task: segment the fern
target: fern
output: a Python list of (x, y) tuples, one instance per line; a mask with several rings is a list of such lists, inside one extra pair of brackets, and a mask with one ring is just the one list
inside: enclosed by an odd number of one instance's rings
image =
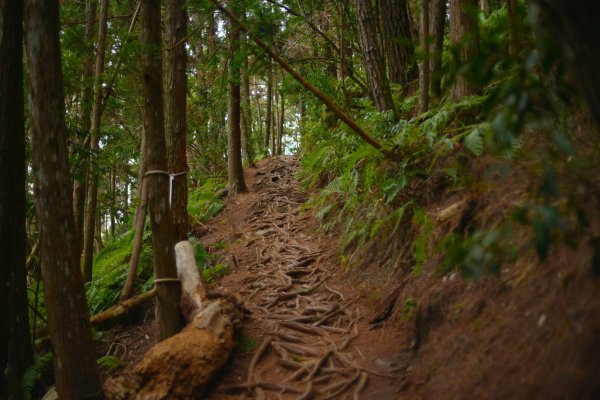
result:
[(97, 359), (97, 365), (101, 367), (104, 367), (111, 370), (118, 369), (124, 366), (125, 364), (123, 361), (116, 357), (110, 356), (104, 356)]
[(463, 139), (463, 143), (466, 149), (475, 155), (478, 156), (482, 155), (484, 143), (483, 142), (483, 137), (481, 129), (478, 125), (477, 127), (470, 131), (468, 135)]
[(23, 392), (23, 400), (32, 400), (32, 393), (34, 388), (39, 381), (43, 373), (47, 371), (50, 366), (52, 362), (53, 356), (53, 352), (49, 352), (40, 356), (36, 356), (33, 363), (25, 372), (23, 376), (22, 388)]

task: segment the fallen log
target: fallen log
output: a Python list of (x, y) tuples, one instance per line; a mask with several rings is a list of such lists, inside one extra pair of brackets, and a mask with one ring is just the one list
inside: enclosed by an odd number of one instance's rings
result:
[(111, 322), (129, 313), (131, 310), (157, 295), (157, 290), (154, 288), (149, 291), (124, 301), (109, 309), (95, 315), (90, 318), (90, 322), (92, 326), (100, 326), (104, 327), (107, 323)]
[(181, 301), (182, 311), (189, 323), (181, 332), (157, 344), (151, 348), (143, 359), (134, 369), (132, 373), (108, 380), (105, 385), (106, 398), (118, 400), (141, 399), (186, 399), (201, 398), (201, 394), (226, 362), (235, 345), (235, 331), (243, 317), (243, 307), (232, 294), (221, 296), (215, 300), (208, 300), (216, 295), (208, 292), (195, 263), (193, 245), (180, 242), (176, 247), (178, 275), (182, 283), (182, 297)]

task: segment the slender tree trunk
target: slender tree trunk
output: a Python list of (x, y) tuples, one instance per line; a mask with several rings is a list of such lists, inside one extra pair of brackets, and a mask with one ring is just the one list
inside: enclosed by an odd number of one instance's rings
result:
[(384, 61), (379, 43), (377, 32), (378, 19), (370, 0), (355, 0), (360, 40), (363, 56), (365, 69), (369, 85), (376, 107), (379, 112), (388, 111), (395, 111), (391, 90), (387, 76)]
[[(96, 61), (94, 87), (94, 97), (91, 128), (91, 136), (90, 149), (92, 153), (97, 152), (99, 147), (102, 101), (102, 75), (104, 71), (108, 8), (108, 0), (101, 0)], [(84, 282), (91, 282), (92, 276), (94, 245), (95, 221), (97, 205), (98, 183), (98, 173), (95, 161), (90, 163), (85, 224), (84, 230), (83, 261), (83, 274)]]
[(274, 100), (271, 125), (272, 129), (271, 146), (271, 152), (272, 156), (277, 156), (276, 146), (278, 135), (278, 122), (279, 100), (279, 94), (276, 89), (274, 95)]
[[(478, 28), (477, 13), (478, 7), (477, 0), (450, 0), (450, 38), (452, 43), (460, 46), (459, 53), (459, 59), (455, 61), (460, 64), (465, 63), (478, 53)], [(456, 78), (451, 88), (450, 98), (454, 101), (460, 101), (466, 97), (477, 93), (477, 87), (464, 76), (459, 74)]]
[(133, 297), (138, 266), (142, 248), (144, 231), (146, 219), (148, 202), (148, 190), (146, 181), (145, 179), (141, 181), (141, 190), (139, 202), (136, 212), (135, 234), (133, 243), (132, 250), (127, 277), (123, 288), (120, 300), (121, 302)]
[(240, 85), (240, 64), (237, 59), (237, 55), (240, 50), (240, 29), (234, 21), (230, 21), (230, 37), (229, 86), (229, 102), (228, 106), (229, 120), (228, 151), (228, 184), (230, 193), (240, 193), (247, 192), (243, 171), (241, 152), (241, 108)]
[(156, 306), (156, 319), (158, 323), (158, 340), (163, 340), (177, 333), (182, 325), (182, 317), (179, 310), (179, 302), (181, 290), (177, 280), (174, 251), (175, 240), (173, 224), (168, 204), (169, 177), (167, 171), (167, 154), (164, 129), (164, 112), (162, 86), (161, 31), (160, 0), (142, 0), (142, 69), (144, 85), (144, 129), (148, 172), (146, 174), (151, 220), (155, 279), (158, 292)]
[(285, 99), (283, 93), (280, 96), (280, 102), (279, 131), (277, 147), (277, 153), (278, 155), (282, 155), (282, 151), (283, 151), (282, 147), (284, 131), (285, 117)]
[(23, 374), (32, 361), (32, 353), (27, 303), (26, 266), (26, 206), (25, 189), (26, 185), (25, 170), (26, 157), (25, 149), (23, 82), (23, 0), (0, 0), (0, 90), (0, 168), (0, 236), (0, 332), (0, 398), (16, 399), (21, 397), (20, 386)]
[(431, 75), (430, 83), (431, 85), (431, 92), (435, 97), (440, 98), (441, 94), (442, 62), (443, 45), (446, 17), (446, 0), (432, 0), (430, 11), (430, 33), (432, 40), (432, 45), (430, 53)]
[(506, 0), (506, 5), (509, 18), (509, 55), (514, 56), (516, 53), (517, 49), (518, 31), (517, 33), (518, 27), (517, 17), (516, 13), (517, 11), (516, 9), (518, 5), (516, 0)]
[(110, 175), (111, 182), (110, 186), (111, 190), (111, 196), (110, 217), (110, 236), (113, 240), (115, 236), (116, 214), (116, 193), (117, 189), (116, 176), (116, 167), (114, 164)]
[(41, 257), (49, 331), (54, 355), (53, 360), (57, 391), (60, 399), (101, 399), (103, 395), (97, 368), (79, 262), (78, 249), (76, 245), (72, 201), (72, 191), (69, 175), (61, 68), (59, 34), (59, 2), (46, 0), (28, 0), (27, 41), (27, 55), (30, 77), (29, 104), (29, 116), (31, 125), (32, 161), (36, 183), (35, 196), (41, 239)]
[(243, 145), (245, 149), (248, 165), (253, 166), (254, 164), (254, 152), (252, 146), (252, 118), (250, 84), (248, 61), (248, 56), (246, 55), (243, 61), (241, 74), (243, 86), (242, 95), (242, 131)]
[(381, 9), (384, 37), (384, 42), (390, 79), (390, 81), (401, 85), (406, 93), (408, 82), (416, 78), (416, 69), (414, 63), (414, 48), (412, 34), (410, 28), (410, 24), (408, 8), (406, 0), (381, 0)]
[[(94, 43), (96, 19), (97, 0), (88, 0), (86, 4), (86, 21), (84, 37), (84, 43), (85, 47), (84, 54), (82, 61), (83, 73), (82, 79), (81, 112), (80, 118), (81, 124), (81, 128), (86, 134), (84, 145), (89, 146), (90, 137), (93, 94), (94, 62)], [(79, 178), (74, 180), (74, 203), (75, 221), (77, 232), (77, 239), (80, 256), (83, 248), (86, 194), (88, 186), (89, 162), (86, 158), (83, 170)]]
[(490, 5), (490, 0), (480, 0), (480, 8), (483, 15), (487, 17), (488, 16), (490, 15), (491, 6)]
[(268, 155), (268, 153), (272, 129), (272, 108), (273, 86), (273, 68), (271, 63), (269, 59), (269, 64), (267, 80), (267, 99), (265, 121), (265, 150)]
[(420, 63), (420, 71), (419, 88), (420, 92), (419, 101), (419, 108), (421, 113), (425, 113), (428, 109), (429, 105), (429, 89), (430, 69), (429, 71), (430, 64), (429, 41), (429, 12), (430, 0), (421, 0), (420, 33), (420, 43), (422, 54), (422, 59)]
[(188, 198), (187, 175), (183, 174), (188, 168), (187, 164), (186, 149), (187, 123), (186, 119), (187, 111), (187, 76), (186, 72), (187, 60), (185, 38), (187, 34), (187, 14), (184, 0), (168, 0), (166, 18), (166, 68), (165, 72), (166, 94), (166, 122), (167, 144), (169, 160), (169, 169), (172, 174), (182, 174), (175, 176), (172, 186), (171, 212), (175, 229), (176, 241), (187, 240), (188, 234), (188, 219), (187, 208)]

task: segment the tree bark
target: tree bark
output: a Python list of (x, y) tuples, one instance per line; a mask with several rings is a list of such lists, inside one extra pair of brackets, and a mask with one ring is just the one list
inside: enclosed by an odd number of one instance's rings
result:
[(359, 33), (365, 69), (370, 90), (375, 103), (376, 108), (379, 112), (388, 111), (395, 111), (391, 90), (387, 76), (383, 57), (379, 43), (377, 32), (377, 27), (378, 19), (370, 0), (355, 0)]
[(381, 0), (381, 10), (383, 26), (384, 42), (390, 79), (390, 81), (401, 85), (406, 93), (406, 85), (416, 77), (416, 70), (414, 64), (414, 49), (413, 40), (410, 28), (409, 12), (406, 0)]
[[(459, 59), (455, 61), (459, 64), (464, 64), (478, 53), (478, 28), (477, 13), (478, 7), (477, 0), (450, 0), (450, 38), (452, 43), (459, 46)], [(463, 75), (458, 74), (451, 88), (450, 96), (452, 100), (457, 102), (468, 96), (477, 93), (477, 87), (472, 83)]]
[(25, 170), (26, 156), (25, 147), (23, 81), (23, 0), (0, 0), (0, 90), (0, 168), (0, 246), (0, 326), (0, 389), (0, 397), (14, 399), (21, 398), (20, 386), (23, 374), (32, 361), (32, 353), (27, 303), (26, 266), (26, 202), (25, 189), (26, 185)]
[(421, 113), (425, 113), (428, 109), (429, 103), (430, 58), (429, 47), (429, 12), (430, 0), (421, 0), (420, 5), (421, 5), (420, 28), (420, 45), (422, 53), (422, 59), (420, 63), (420, 71), (419, 88), (420, 92), (419, 101), (419, 108)]
[(161, 32), (160, 0), (143, 0), (142, 7), (142, 69), (144, 85), (144, 129), (148, 172), (146, 172), (151, 220), (155, 278), (158, 293), (156, 307), (156, 318), (158, 325), (158, 339), (163, 340), (177, 333), (182, 325), (182, 318), (178, 306), (180, 294), (180, 287), (175, 280), (177, 276), (174, 252), (174, 228), (168, 204), (168, 194), (169, 176), (167, 170), (166, 146), (164, 128), (164, 112), (162, 87)]
[(279, 126), (279, 130), (277, 148), (277, 154), (282, 156), (283, 150), (282, 146), (283, 142), (284, 129), (285, 119), (285, 98), (283, 93), (281, 93), (280, 98), (280, 105)]
[(142, 248), (144, 231), (146, 219), (148, 202), (148, 191), (146, 179), (142, 179), (141, 187), (142, 185), (139, 203), (136, 212), (136, 218), (135, 233), (129, 267), (127, 277), (121, 294), (120, 301), (124, 301), (128, 299), (134, 294), (135, 282), (137, 274), (137, 267), (139, 263)]
[(228, 184), (230, 193), (240, 193), (247, 192), (247, 188), (245, 183), (242, 164), (241, 149), (241, 107), (240, 84), (240, 64), (237, 58), (240, 48), (240, 29), (234, 21), (230, 20), (230, 30), (229, 34), (230, 38), (229, 83), (229, 97), (228, 108), (229, 118), (228, 153)]
[(247, 54), (244, 58), (242, 66), (241, 77), (243, 86), (242, 95), (242, 135), (244, 151), (247, 158), (248, 165), (253, 166), (254, 164), (254, 152), (252, 146), (252, 119), (250, 83), (248, 60)]
[(35, 196), (41, 239), (41, 258), (50, 338), (52, 342), (54, 370), (59, 397), (65, 399), (101, 399), (103, 395), (97, 369), (79, 261), (78, 249), (76, 245), (72, 201), (72, 190), (69, 175), (60, 53), (59, 32), (59, 1), (28, 0), (27, 41), (27, 55), (30, 77), (29, 104), (30, 130), (32, 145), (32, 161), (35, 178)]
[(430, 67), (431, 77), (430, 81), (431, 87), (431, 92), (435, 97), (440, 98), (441, 94), (442, 62), (443, 45), (446, 17), (446, 0), (434, 0), (431, 2), (430, 13), (430, 33), (432, 40), (432, 45), (430, 53), (430, 59), (431, 69)]
[[(186, 151), (187, 121), (186, 122), (187, 108), (186, 100), (187, 96), (187, 57), (185, 40), (187, 33), (187, 14), (184, 0), (168, 0), (166, 11), (166, 68), (165, 72), (166, 94), (166, 126), (169, 169), (172, 174), (180, 174), (188, 170)], [(171, 210), (175, 231), (175, 241), (186, 240), (188, 236), (188, 222), (187, 205), (188, 201), (187, 174), (181, 174), (174, 177), (172, 191)]]
[(269, 60), (268, 74), (267, 79), (267, 101), (265, 115), (265, 151), (268, 156), (270, 140), (271, 140), (272, 126), (272, 108), (273, 86), (273, 69), (271, 61)]
[[(100, 15), (98, 27), (98, 34), (94, 86), (94, 97), (91, 126), (91, 135), (90, 150), (94, 158), (94, 153), (98, 151), (99, 145), (101, 119), (102, 99), (102, 75), (104, 71), (108, 8), (108, 0), (101, 0), (100, 7)], [(97, 210), (98, 178), (98, 172), (96, 163), (93, 159), (90, 163), (88, 188), (85, 218), (83, 256), (83, 274), (84, 282), (90, 282), (92, 278), (94, 246), (95, 221)]]
[[(90, 135), (93, 94), (94, 62), (94, 39), (95, 35), (97, 0), (88, 0), (86, 4), (86, 21), (84, 37), (84, 44), (85, 48), (82, 60), (82, 86), (80, 123), (81, 129), (87, 134), (83, 144), (89, 146)], [(73, 193), (75, 220), (79, 250), (80, 255), (83, 249), (84, 237), (85, 205), (88, 185), (89, 162), (89, 158), (86, 157), (84, 168), (79, 179), (74, 179), (74, 189)]]

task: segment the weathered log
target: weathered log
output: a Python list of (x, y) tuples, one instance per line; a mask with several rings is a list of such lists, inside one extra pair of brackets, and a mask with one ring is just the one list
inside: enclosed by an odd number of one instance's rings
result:
[(232, 301), (236, 296), (223, 296), (215, 300), (208, 300), (216, 295), (208, 292), (194, 261), (194, 249), (192, 244), (179, 242), (176, 248), (178, 274), (182, 284), (182, 311), (190, 322), (181, 332), (159, 343), (150, 349), (144, 358), (134, 369), (132, 374), (108, 380), (105, 385), (106, 399), (188, 399), (201, 398), (201, 394), (226, 362), (235, 345), (235, 330), (243, 315), (243, 308), (238, 302)]

